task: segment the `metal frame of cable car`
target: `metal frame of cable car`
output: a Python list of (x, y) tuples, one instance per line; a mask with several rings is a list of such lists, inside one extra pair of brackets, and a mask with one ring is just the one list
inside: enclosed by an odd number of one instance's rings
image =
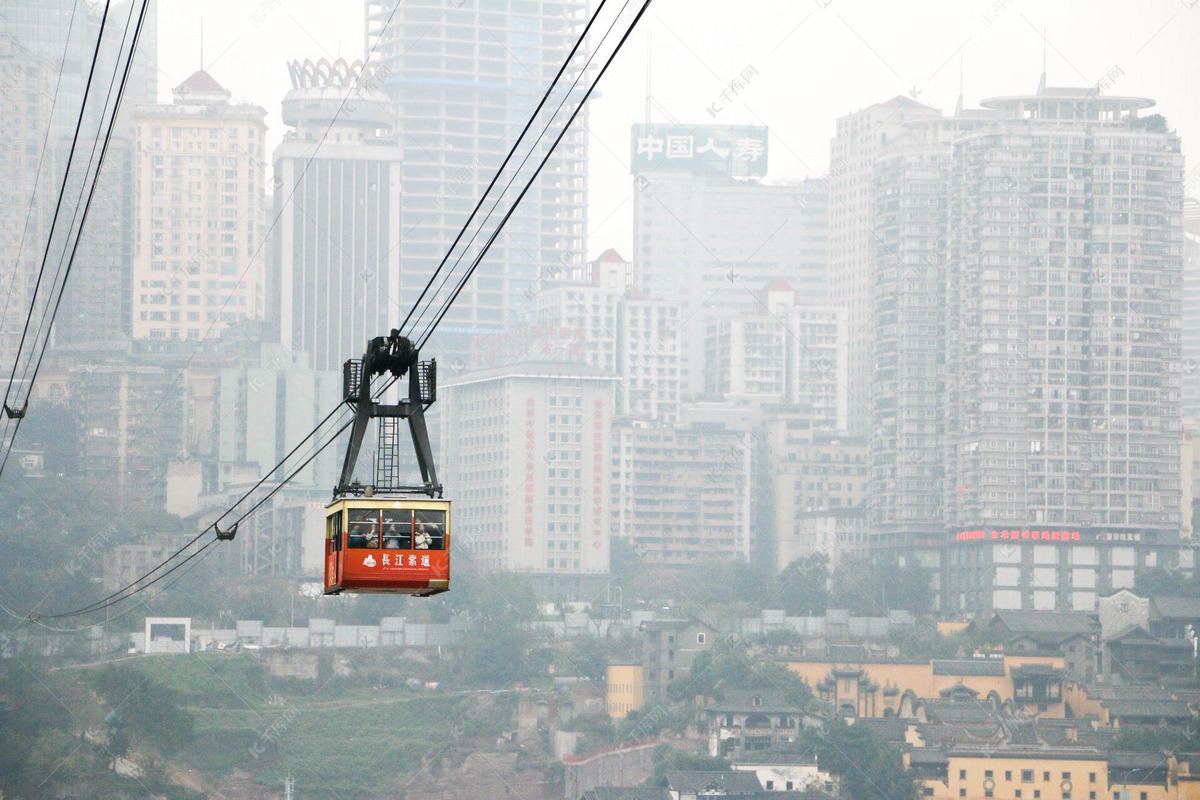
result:
[[(339, 482), (334, 491), (334, 500), (347, 496), (362, 496), (366, 493), (422, 493), (432, 497), (441, 497), (444, 489), (437, 479), (432, 450), (423, 412), (436, 401), (436, 360), (421, 362), (418, 353), (409, 340), (394, 329), (388, 337), (377, 337), (371, 341), (362, 359), (352, 359), (345, 362), (343, 370), (343, 401), (356, 412)], [(419, 485), (397, 486), (365, 486), (353, 480), (353, 474), (369, 421), (378, 418), (398, 418), (407, 419), (423, 483)], [(401, 379), (407, 372), (409, 378), (408, 397), (392, 405), (375, 402), (371, 395), (371, 378), (386, 373)]]

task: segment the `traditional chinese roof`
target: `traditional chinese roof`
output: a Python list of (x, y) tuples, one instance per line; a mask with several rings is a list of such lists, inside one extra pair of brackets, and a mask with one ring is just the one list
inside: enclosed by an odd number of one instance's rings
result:
[(959, 697), (967, 697), (974, 698), (978, 697), (979, 692), (960, 682), (952, 686), (944, 689), (939, 692), (940, 697), (944, 698)]
[(1013, 638), (1024, 637), (1042, 644), (1056, 644), (1076, 636), (1090, 636), (1097, 630), (1097, 623), (1089, 616), (1071, 612), (1043, 611), (1001, 611), (995, 613), (991, 620), (991, 627), (1001, 626), (1009, 632)]
[(1185, 703), (1173, 700), (1162, 700), (1139, 697), (1132, 692), (1129, 699), (1111, 700), (1103, 701), (1104, 707), (1109, 711), (1110, 715), (1119, 719), (1143, 719), (1177, 721), (1190, 721), (1194, 716)]
[(1166, 597), (1152, 597), (1152, 603), (1158, 618), (1165, 619), (1191, 620), (1200, 619), (1200, 598), (1170, 596)]
[[(788, 700), (785, 694), (779, 691), (757, 691), (741, 689), (725, 689), (724, 699), (708, 709), (711, 713), (762, 713), (771, 714), (786, 713), (799, 714), (804, 713), (804, 707)], [(761, 702), (755, 703), (756, 698)]]
[(998, 722), (999, 718), (989, 704), (981, 702), (958, 702), (950, 700), (931, 700), (925, 701), (924, 705), (928, 718), (932, 721), (948, 723), (989, 723)]
[(1124, 628), (1106, 639), (1106, 643), (1119, 643), (1128, 646), (1156, 646), (1160, 644), (1159, 640), (1139, 625), (1133, 624)]
[(777, 277), (765, 287), (765, 292), (794, 292), (793, 288), (783, 277)]
[(728, 794), (756, 794), (764, 790), (755, 773), (749, 772), (668, 771), (666, 775), (669, 790), (676, 792), (689, 792), (722, 791)]
[(581, 794), (580, 800), (670, 800), (671, 795), (668, 789), (663, 787), (646, 788), (642, 787), (628, 788), (604, 787), (597, 787)]

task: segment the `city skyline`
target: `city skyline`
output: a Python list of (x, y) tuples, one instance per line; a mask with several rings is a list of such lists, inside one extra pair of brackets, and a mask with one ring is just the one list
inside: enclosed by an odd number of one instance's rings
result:
[[(650, 122), (765, 124), (772, 128), (773, 182), (821, 177), (830, 170), (829, 147), (836, 118), (899, 95), (925, 103), (950, 116), (962, 91), (966, 108), (976, 108), (984, 98), (1033, 91), (1045, 61), (1050, 86), (1095, 86), (1117, 65), (1123, 73), (1107, 93), (1157, 98), (1157, 108), (1182, 135), (1185, 155), (1200, 152), (1200, 111), (1190, 100), (1190, 86), (1184, 72), (1172, 67), (1200, 33), (1200, 12), (1182, 0), (1155, 0), (1126, 25), (1127, 6), (1118, 0), (1029, 8), (1004, 0), (975, 5), (941, 1), (919, 16), (888, 3), (793, 3), (765, 0), (755, 14), (738, 18), (746, 26), (718, 24), (723, 6), (713, 1), (657, 1), (606, 78), (591, 113), (589, 232), (587, 260), (610, 247), (631, 253), (632, 229), (621, 210), (631, 197), (627, 143), (630, 124), (646, 121), (647, 63), (652, 96)], [(359, 3), (336, 15), (314, 0), (244, 4), (221, 0), (198, 7), (166, 0), (160, 34), (160, 94), (199, 67), (197, 32), (202, 15), (207, 21), (206, 64), (240, 97), (268, 107), (268, 148), (283, 135), (278, 105), (288, 88), (287, 60), (365, 56)], [(721, 97), (749, 65), (759, 72), (729, 102)], [(233, 85), (223, 70), (244, 77), (245, 85)], [(799, 103), (771, 104), (773, 98), (795, 98)]]

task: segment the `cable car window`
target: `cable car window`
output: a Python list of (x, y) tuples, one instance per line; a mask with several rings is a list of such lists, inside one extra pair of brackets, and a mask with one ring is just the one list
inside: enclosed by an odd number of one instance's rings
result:
[(328, 525), (327, 535), (331, 540), (331, 551), (338, 551), (342, 549), (342, 514), (338, 512), (329, 517), (327, 521)]
[(414, 514), (414, 549), (429, 550), (445, 550), (445, 530), (446, 512), (437, 510), (416, 510)]
[(382, 516), (383, 532), (383, 549), (412, 549), (412, 514), (411, 510), (385, 509)]
[(379, 519), (380, 513), (378, 509), (349, 509), (349, 548), (378, 548), (380, 543), (379, 538)]

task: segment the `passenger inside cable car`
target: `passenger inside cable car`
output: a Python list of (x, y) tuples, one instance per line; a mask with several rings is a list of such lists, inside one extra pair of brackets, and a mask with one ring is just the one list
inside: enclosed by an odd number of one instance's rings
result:
[(375, 548), (379, 546), (379, 537), (378, 530), (380, 509), (350, 509), (349, 514), (349, 547), (354, 549)]

